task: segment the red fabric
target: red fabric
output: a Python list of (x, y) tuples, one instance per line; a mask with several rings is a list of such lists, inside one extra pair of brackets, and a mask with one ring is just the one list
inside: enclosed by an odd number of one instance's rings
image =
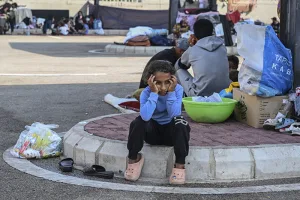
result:
[(227, 13), (226, 16), (228, 20), (233, 22), (234, 24), (240, 21), (241, 17), (240, 18), (241, 14), (238, 12), (240, 11), (236, 11), (232, 13)]
[(125, 102), (118, 105), (123, 108), (132, 110), (138, 112), (140, 111), (140, 103), (137, 101), (128, 101), (130, 102)]

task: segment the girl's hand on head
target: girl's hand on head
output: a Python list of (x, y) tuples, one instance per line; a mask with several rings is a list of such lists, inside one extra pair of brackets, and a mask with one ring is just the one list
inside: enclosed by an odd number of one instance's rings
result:
[(150, 89), (153, 93), (157, 93), (157, 95), (159, 91), (156, 85), (156, 81), (154, 81), (155, 77), (154, 75), (151, 75), (148, 80), (147, 82), (150, 88)]
[(177, 83), (177, 79), (176, 76), (172, 75), (170, 81), (169, 79), (170, 85), (168, 91), (168, 92), (172, 92), (175, 91), (175, 88), (178, 82)]

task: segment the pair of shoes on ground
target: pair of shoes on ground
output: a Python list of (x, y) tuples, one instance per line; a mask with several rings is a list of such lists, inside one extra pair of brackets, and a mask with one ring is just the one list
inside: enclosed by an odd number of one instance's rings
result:
[[(110, 171), (106, 171), (106, 169), (102, 166), (96, 165), (92, 165), (92, 166), (84, 168), (83, 173), (84, 175), (89, 176), (93, 176), (106, 179), (111, 179), (114, 177), (114, 173)], [(73, 168), (74, 162), (72, 158), (65, 158), (59, 162), (59, 167), (62, 172), (72, 172), (73, 170)]]
[(291, 135), (296, 136), (300, 136), (300, 123), (296, 122), (294, 124), (293, 122), (290, 126), (279, 129), (280, 132), (283, 133), (291, 133)]
[(300, 135), (300, 123), (294, 121), (294, 120), (287, 118), (282, 118), (278, 119), (269, 119), (264, 122), (263, 128), (267, 130), (277, 130), (282, 133), (292, 133), (292, 135)]
[[(142, 157), (140, 159), (137, 163), (129, 164), (128, 165), (124, 175), (126, 180), (131, 181), (137, 181), (139, 178), (141, 174), (142, 169), (144, 164), (144, 157), (142, 154), (138, 154)], [(171, 175), (169, 179), (169, 183), (171, 184), (180, 185), (185, 183), (185, 169), (183, 169), (173, 168)]]

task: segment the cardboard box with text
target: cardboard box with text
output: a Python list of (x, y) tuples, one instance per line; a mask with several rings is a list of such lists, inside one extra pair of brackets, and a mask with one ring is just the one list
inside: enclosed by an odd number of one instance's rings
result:
[(271, 119), (275, 118), (283, 103), (283, 100), (289, 98), (286, 96), (279, 96), (268, 98), (264, 98), (256, 96), (252, 96), (245, 93), (240, 90), (235, 88), (234, 90), (233, 88), (233, 99), (237, 100), (239, 102), (236, 106), (234, 111), (236, 120), (249, 125), (255, 128), (262, 128), (264, 123), (267, 119)]

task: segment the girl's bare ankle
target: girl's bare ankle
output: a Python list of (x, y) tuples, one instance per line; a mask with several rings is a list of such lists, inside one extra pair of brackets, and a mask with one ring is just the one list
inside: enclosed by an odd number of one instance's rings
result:
[(141, 155), (139, 154), (138, 153), (137, 158), (136, 160), (128, 159), (128, 163), (130, 164), (133, 164), (139, 162), (141, 159)]
[(175, 168), (180, 169), (185, 169), (185, 168), (184, 164), (180, 164), (176, 163), (175, 166)]

